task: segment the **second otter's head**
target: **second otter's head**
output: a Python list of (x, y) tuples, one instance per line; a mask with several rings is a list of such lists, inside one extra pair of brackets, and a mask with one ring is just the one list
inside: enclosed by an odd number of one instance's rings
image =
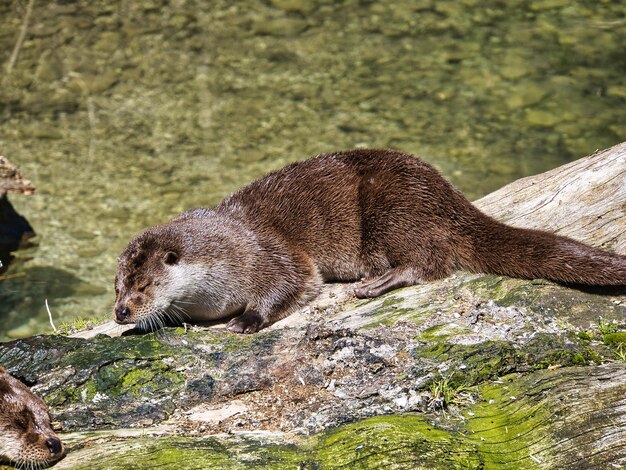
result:
[(42, 468), (60, 459), (63, 455), (64, 449), (61, 441), (52, 429), (47, 406), (42, 400), (31, 392), (24, 384), (7, 373), (5, 369), (0, 366), (0, 461), (8, 462), (21, 468)]

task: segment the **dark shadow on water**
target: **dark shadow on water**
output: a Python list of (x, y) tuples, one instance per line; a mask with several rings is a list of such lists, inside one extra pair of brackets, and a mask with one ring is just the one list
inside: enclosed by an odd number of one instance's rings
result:
[(57, 306), (62, 306), (65, 299), (74, 295), (76, 288), (82, 281), (70, 272), (50, 267), (36, 267), (22, 268), (23, 260), (18, 259), (6, 274), (4, 279), (0, 279), (0, 336), (4, 336), (8, 331), (27, 322), (30, 318), (45, 319), (46, 314), (44, 305), (46, 298), (51, 309)]
[(29, 240), (35, 236), (34, 230), (27, 220), (16, 211), (6, 196), (2, 195), (0, 198), (0, 274), (6, 272), (9, 265), (13, 260), (12, 252), (29, 245)]

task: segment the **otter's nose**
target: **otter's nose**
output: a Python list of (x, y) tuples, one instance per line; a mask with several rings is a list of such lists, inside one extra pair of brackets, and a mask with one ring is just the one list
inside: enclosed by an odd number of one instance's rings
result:
[(120, 306), (115, 309), (115, 312), (117, 321), (122, 322), (126, 320), (130, 315), (130, 310), (128, 307), (124, 306)]
[(46, 445), (48, 448), (51, 454), (57, 454), (61, 453), (62, 449), (62, 445), (61, 441), (57, 438), (55, 438), (51, 437), (46, 440)]

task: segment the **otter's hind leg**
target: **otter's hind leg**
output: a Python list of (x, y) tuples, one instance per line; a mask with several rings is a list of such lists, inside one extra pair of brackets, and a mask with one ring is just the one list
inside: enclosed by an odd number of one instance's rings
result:
[(450, 275), (453, 270), (453, 265), (450, 252), (433, 250), (433, 251), (426, 253), (420, 258), (411, 261), (410, 264), (405, 262), (390, 269), (378, 278), (366, 281), (360, 286), (355, 289), (355, 294), (357, 298), (374, 298), (396, 289), (444, 278)]
[(374, 298), (396, 289), (422, 283), (423, 279), (418, 274), (414, 268), (408, 267), (397, 267), (391, 269), (381, 276), (363, 284), (355, 289), (355, 294), (357, 298)]

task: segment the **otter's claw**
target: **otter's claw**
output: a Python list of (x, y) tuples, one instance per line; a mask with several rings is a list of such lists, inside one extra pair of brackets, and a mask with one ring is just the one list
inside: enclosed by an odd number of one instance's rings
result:
[(235, 333), (251, 334), (256, 332), (266, 326), (266, 322), (262, 315), (252, 309), (230, 320), (226, 327), (231, 331)]

